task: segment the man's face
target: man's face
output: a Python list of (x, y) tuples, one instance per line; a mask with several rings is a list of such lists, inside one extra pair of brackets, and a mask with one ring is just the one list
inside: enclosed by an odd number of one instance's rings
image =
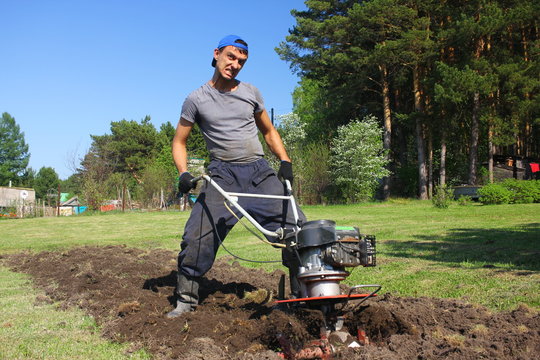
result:
[(248, 56), (239, 49), (233, 46), (226, 46), (220, 50), (216, 49), (214, 51), (214, 57), (216, 60), (216, 69), (222, 77), (228, 80), (233, 80), (238, 74), (247, 60)]

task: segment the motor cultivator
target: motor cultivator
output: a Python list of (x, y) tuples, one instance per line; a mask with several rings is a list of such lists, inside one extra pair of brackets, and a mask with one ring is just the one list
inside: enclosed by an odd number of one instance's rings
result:
[[(303, 306), (321, 311), (323, 322), (320, 333), (321, 339), (314, 341), (306, 347), (297, 351), (293, 350), (287, 340), (281, 336), (278, 340), (284, 350), (283, 357), (287, 359), (313, 359), (318, 358), (329, 359), (335, 351), (336, 341), (331, 341), (333, 336), (339, 345), (355, 346), (366, 345), (369, 341), (363, 329), (357, 329), (357, 339), (351, 341), (349, 333), (341, 331), (344, 320), (343, 306), (338, 310), (335, 305), (347, 303), (352, 300), (361, 300), (357, 305), (375, 295), (381, 289), (381, 285), (358, 285), (351, 287), (347, 294), (342, 294), (339, 283), (351, 274), (345, 268), (376, 266), (376, 241), (375, 236), (361, 234), (357, 227), (340, 227), (330, 220), (318, 220), (307, 222), (301, 225), (295, 236), (286, 240), (287, 244), (297, 255), (300, 265), (297, 276), (300, 287), (300, 298), (278, 300), (276, 304), (293, 306)], [(357, 289), (372, 289), (367, 293), (354, 293)], [(282, 281), (280, 285), (280, 297), (284, 294)]]
[(369, 266), (376, 266), (375, 236), (362, 235), (357, 227), (338, 227), (332, 220), (318, 220), (307, 222), (301, 226), (294, 238), (290, 238), (287, 244), (297, 254), (300, 264), (299, 270), (297, 275), (300, 285), (301, 298), (290, 301), (303, 301), (327, 299), (356, 298), (363, 296), (353, 294), (341, 295), (339, 282), (344, 280), (350, 274), (345, 269), (346, 267)]
[[(303, 224), (299, 223), (295, 200), (290, 183), (286, 181), (286, 194), (282, 196), (227, 192), (207, 175), (203, 175), (193, 181), (204, 179), (212, 186), (251, 223), (263, 234), (277, 239), (277, 244), (296, 254), (299, 264), (296, 274), (300, 286), (298, 298), (285, 299), (285, 280), (283, 276), (280, 282), (277, 306), (293, 309), (300, 307), (304, 307), (321, 311), (323, 320), (321, 327), (321, 339), (315, 341), (303, 349), (294, 350), (284, 336), (277, 336), (283, 350), (282, 357), (289, 359), (330, 359), (335, 350), (329, 339), (337, 337), (344, 342), (349, 334), (341, 331), (344, 320), (343, 308), (349, 301), (360, 300), (357, 305), (374, 296), (381, 289), (381, 285), (358, 285), (351, 287), (346, 295), (341, 292), (340, 283), (351, 274), (345, 268), (366, 267), (376, 266), (376, 236), (361, 234), (358, 228), (338, 226), (331, 220), (321, 220), (309, 221)], [(272, 231), (265, 229), (246, 212), (237, 202), (239, 197), (254, 197), (287, 200), (291, 202), (296, 224), (293, 229), (282, 228)], [(369, 341), (363, 329), (357, 329), (356, 340), (346, 345), (351, 346), (367, 345)], [(356, 291), (370, 289), (363, 294)], [(342, 304), (340, 310), (335, 306)]]

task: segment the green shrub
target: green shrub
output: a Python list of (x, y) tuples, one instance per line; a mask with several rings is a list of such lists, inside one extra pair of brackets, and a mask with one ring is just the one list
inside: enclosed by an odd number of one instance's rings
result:
[(471, 205), (472, 201), (472, 197), (467, 195), (461, 195), (457, 200), (458, 205), (464, 206), (469, 205)]
[(477, 191), (480, 197), (480, 201), (484, 204), (488, 205), (491, 204), (506, 204), (511, 202), (512, 196), (512, 192), (506, 188), (506, 187), (499, 183), (493, 183), (484, 186)]
[(479, 184), (484, 185), (489, 183), (489, 172), (487, 168), (483, 167), (481, 167), (478, 171), (478, 176)]
[(513, 196), (512, 195), (511, 203), (527, 203), (540, 202), (540, 191), (539, 182), (535, 180), (526, 180), (506, 179), (502, 184), (505, 188), (512, 192)]
[(533, 198), (534, 196), (534, 202), (536, 203), (540, 203), (540, 180), (527, 180), (532, 183), (533, 183), (535, 188)]
[(432, 198), (432, 202), (435, 207), (440, 208), (448, 208), (452, 201), (454, 195), (453, 194), (453, 189), (450, 188), (445, 185), (439, 185), (435, 187), (435, 193)]

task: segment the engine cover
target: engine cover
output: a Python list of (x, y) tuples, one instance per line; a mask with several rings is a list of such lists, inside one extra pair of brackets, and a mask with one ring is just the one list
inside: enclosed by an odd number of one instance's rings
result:
[(375, 236), (361, 234), (357, 227), (348, 227), (336, 226), (334, 221), (329, 220), (318, 220), (308, 222), (304, 225), (298, 234), (297, 241), (297, 247), (300, 254), (305, 253), (316, 254), (320, 259), (320, 263), (335, 267), (376, 266), (376, 241)]
[(375, 236), (362, 235), (357, 227), (338, 227), (332, 220), (317, 220), (305, 223), (301, 230), (297, 234), (295, 247), (299, 254), (300, 266), (298, 276), (302, 288), (301, 292), (304, 297), (335, 296), (340, 294), (339, 282), (345, 279), (349, 274), (345, 269), (346, 267), (369, 266), (376, 266)]

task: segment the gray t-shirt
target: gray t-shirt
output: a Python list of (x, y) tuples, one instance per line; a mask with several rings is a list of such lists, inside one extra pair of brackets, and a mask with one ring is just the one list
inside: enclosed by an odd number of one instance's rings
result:
[(229, 92), (221, 92), (206, 83), (189, 95), (184, 102), (182, 109), (181, 117), (190, 122), (198, 124), (204, 136), (211, 158), (229, 162), (245, 163), (255, 161), (264, 156), (264, 152), (258, 137), (258, 129), (255, 122), (255, 114), (264, 110), (264, 104), (261, 94), (255, 86), (243, 82), (239, 82), (237, 90)]

